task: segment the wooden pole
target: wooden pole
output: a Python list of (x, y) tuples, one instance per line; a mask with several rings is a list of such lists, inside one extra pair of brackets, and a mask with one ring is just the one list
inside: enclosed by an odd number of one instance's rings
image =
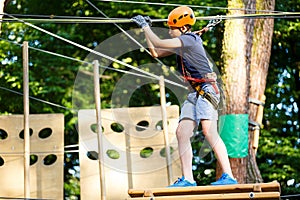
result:
[(101, 200), (105, 200), (106, 198), (105, 178), (104, 173), (104, 168), (103, 161), (104, 163), (103, 150), (103, 135), (102, 131), (101, 114), (101, 106), (100, 89), (99, 64), (98, 60), (94, 60), (93, 62), (94, 72), (94, 92), (95, 104), (96, 112), (97, 128), (97, 132), (98, 152), (99, 172), (100, 183), (101, 195)]
[[(261, 124), (262, 124), (263, 114), (265, 99), (266, 99), (265, 95), (261, 95), (259, 101), (260, 99), (261, 104), (258, 107), (258, 109), (256, 117), (256, 123)], [(252, 147), (255, 151), (255, 155), (256, 154), (259, 142), (260, 127), (255, 127), (255, 129), (253, 133), (253, 142)]]
[(125, 134), (126, 146), (126, 159), (127, 163), (128, 177), (128, 189), (133, 188), (133, 172), (132, 167), (131, 150), (130, 141), (131, 139), (130, 134)]
[(26, 198), (30, 198), (30, 139), (29, 120), (29, 69), (28, 65), (29, 61), (28, 50), (28, 42), (26, 41), (24, 42), (23, 43), (23, 91), (24, 121), (24, 197)]
[(163, 125), (164, 140), (165, 146), (166, 159), (168, 176), (168, 184), (170, 185), (172, 182), (172, 173), (171, 156), (169, 143), (168, 128), (168, 124), (166, 107), (166, 103), (165, 86), (164, 77), (162, 76), (161, 75), (159, 80), (160, 92), (160, 97), (161, 109)]

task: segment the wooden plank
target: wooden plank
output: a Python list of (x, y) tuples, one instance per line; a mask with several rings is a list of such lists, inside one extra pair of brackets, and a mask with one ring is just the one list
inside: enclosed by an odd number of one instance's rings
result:
[(258, 192), (251, 192), (249, 193), (238, 193), (218, 194), (212, 194), (192, 195), (188, 195), (168, 196), (148, 197), (146, 197), (128, 198), (127, 200), (131, 199), (132, 200), (171, 200), (169, 199), (176, 200), (183, 200), (181, 199), (188, 200), (244, 200), (248, 199), (271, 200), (276, 200), (280, 199), (280, 193), (278, 192), (262, 192), (264, 193)]
[(257, 187), (260, 187), (261, 191), (264, 192), (280, 192), (280, 184), (276, 181), (272, 181), (274, 182), (267, 183), (245, 184), (226, 185), (220, 186), (205, 186), (189, 187), (167, 188), (137, 189), (130, 189), (128, 190), (128, 194), (132, 197), (141, 197), (143, 196), (145, 191), (151, 191), (152, 193), (155, 197), (160, 196), (186, 195), (210, 194), (234, 193), (255, 192), (257, 191)]

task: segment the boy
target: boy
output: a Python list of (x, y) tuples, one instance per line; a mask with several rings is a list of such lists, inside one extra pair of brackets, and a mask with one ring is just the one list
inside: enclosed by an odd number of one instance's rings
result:
[(168, 17), (169, 34), (173, 39), (160, 39), (151, 29), (149, 25), (150, 20), (149, 17), (144, 17), (140, 15), (131, 18), (137, 25), (143, 29), (147, 42), (149, 48), (153, 57), (162, 57), (170, 55), (176, 52), (177, 56), (177, 66), (179, 71), (185, 79), (192, 86), (192, 90), (188, 95), (186, 100), (183, 104), (181, 110), (179, 123), (176, 132), (177, 139), (182, 171), (182, 177), (168, 187), (177, 187), (198, 186), (194, 180), (192, 170), (192, 162), (193, 156), (190, 138), (193, 134), (193, 131), (197, 128), (199, 123), (201, 123), (203, 133), (209, 143), (214, 151), (223, 171), (221, 178), (215, 182), (211, 183), (213, 185), (237, 184), (237, 182), (233, 177), (226, 148), (218, 133), (217, 128), (218, 113), (217, 108), (219, 101), (219, 93), (216, 83), (216, 75), (209, 66), (208, 60), (200, 36), (191, 32), (191, 27), (195, 24), (196, 20), (193, 10), (186, 6), (180, 6), (171, 11)]

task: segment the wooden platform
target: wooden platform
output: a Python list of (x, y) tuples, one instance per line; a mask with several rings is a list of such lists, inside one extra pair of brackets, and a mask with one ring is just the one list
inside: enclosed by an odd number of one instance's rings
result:
[(236, 199), (240, 200), (247, 199), (266, 199), (271, 200), (280, 199), (280, 184), (276, 181), (268, 183), (244, 184), (229, 185), (219, 186), (201, 186), (193, 187), (171, 188), (163, 188), (141, 189), (129, 189), (128, 193), (130, 197), (127, 199), (138, 200), (161, 200), (170, 199), (175, 200), (179, 199), (194, 200), (214, 200), (212, 199), (221, 200), (231, 200)]

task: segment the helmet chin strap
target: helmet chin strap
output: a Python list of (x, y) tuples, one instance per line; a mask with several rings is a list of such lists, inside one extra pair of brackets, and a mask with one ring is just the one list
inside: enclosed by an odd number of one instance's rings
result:
[(186, 31), (183, 32), (181, 29), (183, 27), (179, 27), (181, 28), (178, 28), (182, 35), (187, 33), (188, 31), (189, 33), (190, 28), (186, 28)]

